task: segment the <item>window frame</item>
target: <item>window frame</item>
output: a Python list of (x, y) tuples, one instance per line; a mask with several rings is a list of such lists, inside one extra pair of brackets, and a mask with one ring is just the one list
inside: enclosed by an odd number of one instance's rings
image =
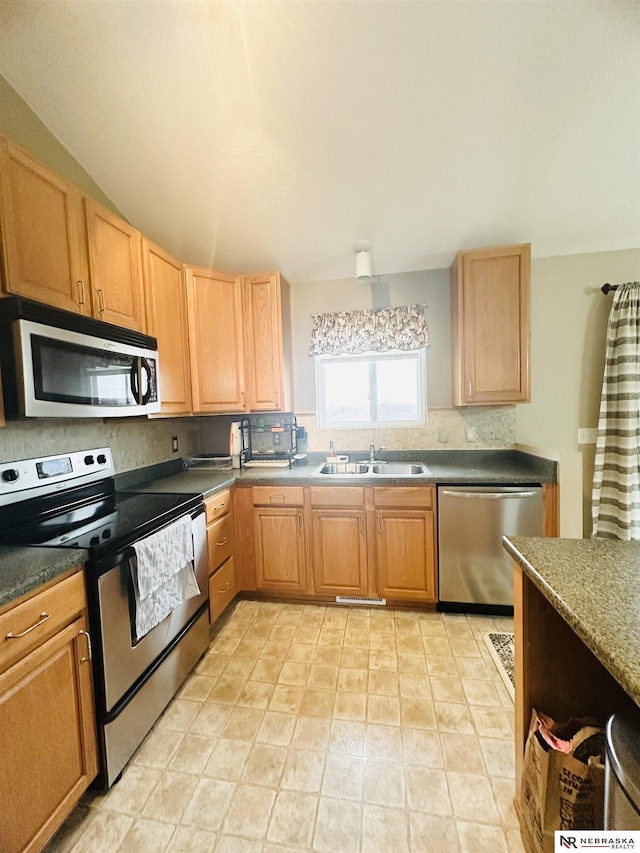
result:
[[(354, 354), (346, 353), (338, 355), (326, 354), (314, 356), (316, 381), (317, 423), (319, 429), (349, 429), (425, 427), (428, 423), (426, 353), (426, 346), (415, 350), (405, 350), (371, 351)], [(341, 361), (349, 362), (360, 361), (368, 362), (369, 368), (369, 403), (370, 419), (363, 421), (328, 421), (326, 417), (326, 402), (324, 365)], [(375, 419), (375, 412), (377, 408), (377, 379), (375, 362), (383, 360), (402, 360), (404, 359), (417, 361), (417, 403), (419, 414), (418, 419), (385, 421)]]

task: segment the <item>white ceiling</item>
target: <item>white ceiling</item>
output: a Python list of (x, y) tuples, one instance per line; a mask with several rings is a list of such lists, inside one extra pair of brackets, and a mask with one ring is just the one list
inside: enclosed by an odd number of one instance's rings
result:
[(530, 241), (535, 256), (640, 247), (640, 4), (635, 0), (466, 0), (369, 0), (365, 3), (346, 0), (199, 0), (2, 0), (0, 7), (0, 72), (133, 224), (183, 260), (228, 271), (279, 269), (293, 282), (347, 278), (355, 275), (354, 245), (361, 239), (371, 240), (374, 275), (447, 266), (457, 248)]

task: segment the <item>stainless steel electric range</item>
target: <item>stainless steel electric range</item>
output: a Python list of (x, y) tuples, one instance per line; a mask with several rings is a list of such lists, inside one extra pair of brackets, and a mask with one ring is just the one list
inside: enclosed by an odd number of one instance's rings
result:
[[(115, 491), (115, 471), (109, 447), (0, 464), (0, 544), (11, 545), (86, 548), (88, 555), (85, 567), (92, 646), (100, 761), (97, 785), (108, 788), (120, 775), (122, 770), (206, 648), (209, 641), (207, 550), (204, 506), (201, 495), (123, 492)], [(135, 617), (136, 604), (132, 575), (133, 546), (188, 515), (193, 539), (193, 567), (200, 593), (187, 599), (142, 637), (136, 636)]]

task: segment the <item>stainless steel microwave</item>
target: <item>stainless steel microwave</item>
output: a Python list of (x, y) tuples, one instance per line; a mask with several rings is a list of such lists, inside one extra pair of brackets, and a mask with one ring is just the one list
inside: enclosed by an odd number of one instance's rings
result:
[(140, 333), (18, 297), (0, 298), (0, 360), (6, 417), (62, 417), (71, 418), (140, 416), (160, 411), (159, 369), (156, 339)]

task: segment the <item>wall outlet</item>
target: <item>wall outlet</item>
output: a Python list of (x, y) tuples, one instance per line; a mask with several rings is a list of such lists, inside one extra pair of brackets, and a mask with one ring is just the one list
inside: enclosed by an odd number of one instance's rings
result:
[(465, 430), (465, 437), (467, 442), (473, 442), (477, 441), (477, 431), (475, 426), (466, 425)]
[(578, 428), (578, 445), (591, 444), (595, 444), (597, 439), (597, 428)]
[(448, 432), (444, 429), (439, 429), (437, 433), (437, 438), (438, 442), (442, 443), (446, 443), (448, 440)]
[(178, 437), (175, 435), (171, 437), (171, 440), (172, 452), (178, 452), (179, 446)]

